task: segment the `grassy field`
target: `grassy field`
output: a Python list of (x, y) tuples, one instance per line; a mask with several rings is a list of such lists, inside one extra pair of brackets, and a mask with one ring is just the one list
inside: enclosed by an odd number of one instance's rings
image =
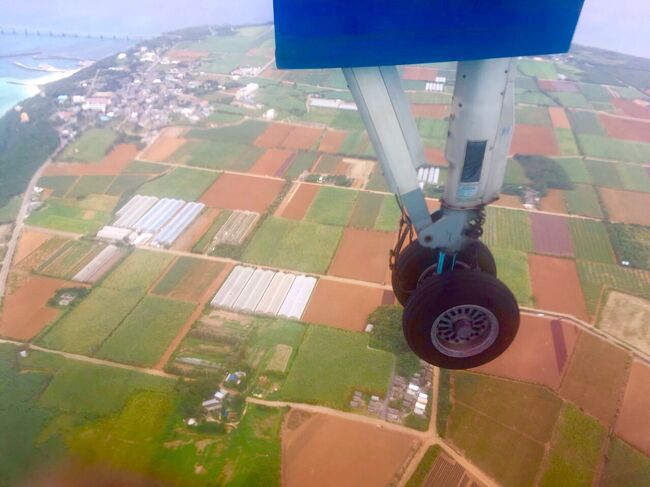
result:
[(561, 105), (567, 108), (583, 108), (587, 109), (591, 108), (591, 106), (585, 97), (585, 96), (580, 93), (561, 92), (557, 92), (552, 95), (559, 100)]
[(114, 176), (96, 175), (91, 175), (89, 176), (81, 176), (68, 193), (68, 197), (84, 197), (91, 194), (104, 194), (115, 178)]
[(566, 128), (555, 128), (556, 141), (557, 141), (561, 154), (565, 156), (572, 156), (579, 155), (579, 151), (572, 131)]
[(111, 215), (103, 211), (86, 210), (78, 206), (73, 206), (70, 202), (59, 200), (49, 199), (42, 207), (30, 214), (27, 220), (27, 224), (35, 226), (81, 234), (87, 234), (96, 233), (100, 228), (109, 223)]
[(375, 163), (375, 165), (372, 171), (365, 188), (369, 190), (378, 191), (389, 192), (389, 190), (385, 179), (383, 175), (381, 167), (379, 163)]
[(575, 132), (582, 134), (605, 135), (605, 132), (598, 119), (596, 114), (592, 112), (569, 110), (567, 113), (569, 119), (572, 127)]
[(604, 471), (602, 477), (602, 487), (622, 487), (650, 485), (650, 459), (646, 456), (620, 439), (614, 438), (610, 445)]
[(81, 136), (72, 143), (67, 146), (57, 160), (75, 162), (93, 162), (100, 161), (106, 154), (108, 150), (116, 140), (118, 134), (108, 129), (95, 128), (85, 131)]
[(171, 261), (173, 257), (167, 254), (143, 250), (135, 250), (102, 282), (101, 286), (105, 288), (120, 290), (128, 290), (144, 294), (147, 290), (154, 282)]
[(169, 169), (167, 165), (151, 162), (147, 162), (134, 160), (128, 163), (122, 172), (125, 174), (138, 174), (153, 175), (160, 174)]
[(306, 272), (325, 273), (338, 244), (343, 230), (339, 227), (330, 226), (304, 221), (295, 221), (269, 216), (254, 234), (250, 243), (244, 251), (242, 259), (247, 262), (262, 264)]
[(617, 169), (623, 186), (626, 190), (650, 192), (650, 176), (648, 175), (646, 167), (630, 164), (616, 164), (616, 169)]
[(187, 134), (187, 138), (192, 139), (205, 139), (221, 143), (243, 145), (249, 145), (260, 135), (264, 132), (268, 125), (264, 122), (253, 120), (248, 120), (241, 124), (231, 126), (209, 129), (193, 129)]
[(169, 173), (146, 183), (138, 191), (139, 194), (182, 199), (189, 201), (196, 201), (216, 179), (218, 175), (217, 173), (186, 168), (176, 168)]
[(491, 248), (494, 257), (497, 265), (498, 273), (498, 278), (508, 286), (515, 296), (519, 304), (527, 306), (534, 305), (529, 274), (527, 254), (521, 251), (495, 248)]
[(596, 186), (607, 187), (617, 189), (622, 189), (623, 185), (616, 167), (618, 165), (613, 163), (593, 160), (586, 160), (585, 164), (589, 172), (594, 185)]
[(575, 214), (587, 216), (595, 218), (603, 218), (604, 216), (602, 209), (599, 202), (598, 196), (593, 186), (584, 184), (575, 184), (573, 190), (565, 191), (564, 194), (568, 212), (571, 214)]
[(293, 161), (291, 165), (285, 173), (285, 177), (294, 179), (301, 175), (303, 171), (309, 171), (316, 161), (318, 157), (318, 154), (313, 152), (306, 152), (300, 151), (296, 156)]
[(448, 129), (448, 122), (445, 120), (429, 119), (423, 118), (418, 120), (417, 124), (420, 135), (424, 138), (427, 139), (446, 140)]
[(101, 358), (146, 367), (150, 367), (155, 365), (194, 309), (194, 304), (162, 298), (148, 296), (143, 299), (101, 346), (96, 355)]
[(121, 290), (105, 289), (100, 287), (95, 289), (82, 301), (74, 308), (49, 327), (37, 341), (45, 347), (88, 355), (92, 355), (111, 334), (126, 317), (141, 299), (142, 295), (128, 290)]
[(363, 229), (373, 229), (384, 200), (384, 196), (376, 193), (360, 192), (354, 205), (348, 224), (353, 227)]
[(117, 176), (106, 190), (106, 193), (110, 195), (118, 196), (126, 192), (130, 192), (141, 186), (149, 179), (149, 175), (142, 175), (136, 174), (134, 175), (123, 175)]
[(188, 142), (177, 151), (172, 157), (172, 161), (182, 164), (201, 167), (234, 171), (247, 172), (250, 168), (264, 152), (264, 149), (251, 145), (243, 145), (238, 143), (230, 142), (207, 140), (192, 140)]
[(203, 295), (224, 267), (223, 263), (188, 257), (179, 257), (164, 275), (156, 285), (152, 292), (161, 296), (165, 296), (174, 297), (174, 294), (179, 293), (194, 301), (198, 301)]
[(318, 159), (318, 164), (315, 168), (315, 172), (325, 174), (334, 174), (338, 165), (341, 161), (341, 157), (333, 155), (328, 154), (324, 154)]
[(77, 181), (78, 177), (76, 176), (43, 176), (38, 180), (37, 185), (41, 187), (53, 190), (52, 196), (57, 197), (63, 197), (74, 183)]
[(443, 450), (439, 445), (431, 445), (406, 484), (406, 487), (422, 487), (435, 461)]
[(614, 265), (610, 265), (596, 262), (577, 261), (577, 268), (586, 302), (587, 308), (590, 314), (595, 314), (602, 293), (604, 289), (612, 289), (650, 299), (650, 283), (645, 275), (640, 271), (629, 269)]
[(549, 62), (529, 60), (527, 59), (522, 59), (517, 61), (517, 66), (520, 72), (529, 77), (536, 77), (540, 79), (544, 79), (553, 80), (557, 79), (557, 73), (553, 64)]
[(261, 375), (270, 372), (277, 374), (283, 374), (287, 371), (292, 360), (296, 355), (304, 336), (306, 328), (303, 324), (292, 321), (280, 319), (259, 318), (254, 321), (253, 331), (246, 345), (246, 361), (251, 370), (255, 371), (256, 379)]
[(578, 85), (580, 91), (585, 97), (591, 101), (595, 101), (606, 102), (611, 99), (611, 95), (607, 89), (599, 85), (586, 83), (582, 83)]
[(65, 279), (70, 279), (98, 254), (105, 246), (92, 241), (79, 239), (71, 241), (59, 249), (36, 269), (36, 272), (53, 277)]
[(601, 136), (586, 134), (582, 134), (578, 136), (585, 155), (592, 157), (640, 163), (646, 163), (650, 158), (650, 144), (615, 139)]
[(650, 270), (650, 228), (636, 225), (614, 224), (608, 224), (609, 234), (614, 250), (619, 261), (626, 260), (634, 267)]
[(584, 162), (581, 158), (558, 158), (554, 160), (564, 171), (571, 182), (576, 183), (591, 184), (592, 180), (590, 175)]
[(602, 446), (607, 434), (605, 429), (598, 422), (582, 413), (575, 407), (567, 404), (564, 408), (557, 424), (551, 440), (549, 456), (539, 486), (544, 487), (554, 487), (560, 485), (568, 487), (590, 487), (593, 483), (601, 453)]
[(319, 404), (340, 409), (345, 408), (355, 390), (359, 390), (384, 396), (386, 391), (395, 360), (393, 354), (368, 348), (368, 336), (319, 326), (311, 326), (307, 331), (302, 344), (290, 370), (284, 386), (280, 391), (280, 398), (291, 401)]
[(509, 159), (506, 167), (506, 171), (504, 179), (504, 184), (509, 185), (526, 185), (531, 184), (529, 180), (526, 176), (523, 168), (517, 160), (513, 159)]
[(522, 106), (516, 108), (515, 118), (518, 124), (551, 126), (551, 121), (547, 107), (538, 107)]
[(607, 264), (614, 264), (615, 260), (610, 243), (607, 230), (603, 222), (571, 218), (569, 222), (576, 259), (579, 259), (600, 262)]
[(383, 199), (381, 207), (374, 226), (376, 230), (385, 231), (397, 231), (401, 214), (401, 211), (398, 206), (394, 196), (390, 195), (385, 195)]
[(487, 207), (487, 218), (484, 227), (484, 232), (482, 240), (489, 246), (491, 246), (528, 252), (532, 250), (531, 224), (527, 212), (493, 207)]

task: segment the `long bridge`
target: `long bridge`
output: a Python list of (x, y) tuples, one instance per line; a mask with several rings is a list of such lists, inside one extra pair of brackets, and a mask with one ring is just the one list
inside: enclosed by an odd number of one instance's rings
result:
[(81, 38), (103, 40), (116, 40), (137, 41), (142, 40), (147, 38), (147, 36), (141, 35), (109, 34), (98, 34), (63, 31), (58, 31), (43, 29), (8, 27), (0, 26), (0, 35), (5, 36), (14, 36), (43, 37), (70, 38)]

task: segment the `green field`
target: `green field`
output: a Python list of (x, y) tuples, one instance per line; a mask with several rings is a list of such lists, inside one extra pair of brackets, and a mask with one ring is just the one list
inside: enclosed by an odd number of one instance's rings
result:
[(42, 207), (30, 214), (27, 220), (27, 224), (35, 226), (81, 234), (89, 234), (97, 232), (100, 228), (109, 223), (111, 219), (111, 214), (100, 211), (86, 210), (78, 206), (74, 206), (74, 202), (70, 202), (61, 200), (49, 199)]
[(439, 445), (431, 445), (427, 450), (422, 459), (406, 484), (406, 487), (420, 487), (424, 486), (425, 481), (435, 461), (443, 450)]
[(420, 118), (417, 123), (419, 132), (422, 137), (426, 139), (446, 140), (448, 129), (448, 121), (443, 120)]
[(650, 270), (650, 228), (636, 225), (614, 224), (608, 224), (609, 235), (618, 261), (626, 260), (630, 262), (631, 266), (644, 269)]
[(125, 174), (138, 174), (153, 175), (162, 173), (168, 170), (168, 166), (163, 164), (151, 162), (147, 162), (134, 160), (128, 163), (122, 172)]
[(98, 254), (106, 245), (92, 241), (79, 239), (80, 240), (73, 240), (64, 245), (40, 265), (36, 270), (38, 273), (62, 279), (70, 279)]
[(242, 259), (247, 262), (267, 265), (306, 272), (325, 273), (333, 256), (342, 233), (342, 228), (303, 221), (296, 221), (275, 217), (268, 217), (254, 234), (250, 243), (244, 251)]
[(117, 176), (106, 190), (106, 193), (110, 195), (118, 196), (124, 193), (133, 191), (145, 183), (149, 179), (149, 175), (142, 175), (136, 174), (134, 175), (123, 175)]
[(622, 189), (623, 185), (617, 170), (617, 164), (608, 162), (592, 160), (586, 160), (585, 164), (589, 172), (594, 185), (602, 187), (607, 187), (617, 189)]
[(346, 155), (358, 157), (368, 157), (372, 155), (372, 149), (366, 132), (357, 127), (355, 131), (350, 132), (340, 147), (339, 152)]
[(520, 72), (525, 75), (531, 77), (536, 77), (540, 79), (557, 80), (557, 73), (554, 64), (550, 62), (537, 61), (526, 59), (521, 59), (517, 61), (517, 66)]
[(574, 251), (577, 259), (593, 261), (608, 264), (614, 264), (615, 260), (605, 224), (601, 222), (574, 218), (570, 218), (569, 223), (571, 232)]
[(543, 106), (557, 106), (557, 103), (547, 94), (536, 90), (534, 91), (527, 91), (515, 94), (515, 100), (517, 104), (525, 104)]
[(626, 164), (616, 164), (616, 168), (618, 171), (624, 189), (635, 191), (650, 192), (650, 176), (647, 171), (646, 167), (640, 165)]
[(572, 183), (578, 183), (591, 184), (592, 180), (583, 159), (575, 157), (577, 158), (555, 158), (556, 163), (560, 165)]
[(78, 176), (43, 176), (37, 181), (37, 186), (53, 190), (52, 195), (54, 197), (63, 197), (74, 183), (78, 180)]
[(560, 485), (568, 487), (590, 487), (594, 480), (601, 455), (602, 446), (607, 434), (605, 429), (595, 420), (582, 413), (575, 407), (571, 405), (565, 405), (552, 437), (546, 467), (542, 475), (540, 483), (540, 487), (554, 487)]
[(77, 139), (66, 147), (58, 158), (59, 161), (80, 162), (94, 162), (102, 160), (117, 138), (117, 134), (109, 129), (94, 128), (86, 131)]
[(309, 209), (305, 217), (306, 221), (327, 225), (346, 225), (350, 217), (358, 192), (349, 190), (326, 186), (320, 188)]
[(290, 370), (284, 386), (280, 391), (280, 398), (290, 401), (318, 404), (341, 409), (345, 408), (355, 390), (360, 390), (384, 397), (395, 362), (394, 356), (389, 353), (368, 348), (368, 339), (366, 335), (318, 326), (311, 326), (307, 331), (302, 344)]
[(565, 156), (575, 156), (580, 154), (573, 133), (570, 129), (562, 128), (555, 128), (556, 141), (557, 141), (561, 154)]
[(568, 110), (567, 113), (569, 119), (572, 127), (575, 132), (582, 134), (605, 135), (605, 132), (598, 119), (596, 114), (594, 112), (590, 112), (577, 110)]
[(89, 176), (81, 176), (77, 181), (69, 192), (68, 197), (84, 197), (91, 194), (104, 194), (115, 178), (114, 176), (91, 175)]
[(352, 227), (363, 229), (372, 229), (375, 227), (375, 223), (382, 207), (384, 199), (384, 195), (367, 192), (360, 192), (354, 205), (348, 224)]
[(612, 289), (650, 299), (650, 283), (642, 272), (632, 269), (624, 268), (619, 266), (587, 261), (576, 261), (577, 267), (588, 311), (592, 316), (596, 313), (600, 298), (605, 289)]
[(385, 195), (379, 213), (375, 222), (375, 229), (382, 231), (397, 231), (398, 229), (401, 215), (401, 211), (393, 195)]
[(338, 166), (341, 161), (341, 157), (333, 155), (327, 154), (323, 154), (319, 159), (316, 167), (314, 172), (324, 174), (334, 174)]
[(374, 191), (389, 192), (388, 186), (384, 177), (382, 171), (381, 167), (379, 163), (375, 163), (375, 165), (372, 171), (365, 188), (366, 189)]
[(305, 171), (310, 171), (312, 167), (316, 161), (318, 157), (318, 153), (312, 152), (306, 152), (300, 151), (296, 156), (288, 169), (285, 173), (285, 177), (294, 179), (301, 175)]
[(138, 194), (181, 199), (188, 201), (196, 201), (216, 179), (218, 174), (214, 172), (179, 167), (166, 174), (159, 177), (148, 182), (139, 188)]
[(207, 140), (191, 140), (181, 147), (172, 157), (173, 162), (194, 166), (209, 168), (243, 172), (247, 172), (250, 168), (261, 156), (265, 150), (253, 145), (245, 145), (230, 142)]
[(591, 108), (591, 106), (585, 97), (585, 96), (580, 93), (560, 92), (556, 92), (552, 95), (559, 100), (561, 105), (567, 108), (583, 108), (587, 109)]
[(578, 137), (584, 153), (586, 156), (591, 157), (640, 163), (644, 163), (650, 160), (650, 144), (628, 141), (601, 136), (586, 134), (580, 134)]
[[(271, 372), (275, 374), (282, 374), (286, 372), (291, 361), (295, 357), (303, 339), (306, 329), (303, 324), (288, 320), (281, 319), (257, 318), (254, 322), (253, 331), (246, 345), (246, 363), (250, 369), (256, 372), (255, 380), (261, 375), (267, 372)], [(279, 362), (285, 364), (281, 369), (274, 369)]]
[(618, 438), (614, 438), (611, 443), (607, 455), (607, 459), (602, 477), (602, 487), (622, 487), (650, 485), (650, 459), (645, 455)]
[(192, 249), (192, 252), (197, 253), (204, 253), (208, 251), (213, 240), (216, 234), (221, 227), (225, 223), (232, 213), (230, 210), (221, 210), (218, 215), (204, 235), (198, 240)]
[(256, 138), (263, 133), (268, 126), (267, 123), (254, 120), (248, 120), (241, 124), (225, 127), (209, 129), (193, 129), (185, 136), (189, 139), (203, 139), (226, 144), (247, 145), (253, 143)]
[(567, 209), (570, 214), (576, 214), (596, 218), (603, 218), (604, 216), (602, 209), (599, 202), (598, 196), (593, 186), (584, 184), (575, 184), (573, 190), (567, 191), (564, 192), (565, 200), (567, 205)]
[(128, 290), (144, 294), (168, 265), (171, 261), (173, 257), (168, 254), (157, 252), (142, 250), (135, 250), (102, 282), (101, 286), (106, 288), (118, 290)]
[(585, 97), (591, 101), (607, 102), (611, 99), (611, 95), (607, 89), (599, 85), (594, 84), (580, 83), (578, 86), (580, 90)]
[[(161, 296), (166, 296), (176, 289), (179, 284), (190, 277), (192, 280), (184, 282), (184, 291), (189, 295), (194, 295), (198, 300), (218, 275), (224, 267), (224, 263), (183, 256), (178, 258), (168, 269), (151, 292)], [(190, 285), (193, 292), (189, 293), (187, 289)]]
[(551, 126), (551, 121), (547, 107), (538, 107), (522, 106), (516, 108), (515, 118), (519, 124), (536, 125)]
[(96, 355), (104, 359), (146, 367), (150, 367), (155, 365), (194, 309), (195, 305), (190, 303), (156, 297), (146, 296), (101, 346)]
[(527, 254), (521, 251), (495, 248), (490, 248), (496, 262), (498, 271), (498, 278), (504, 282), (514, 294), (519, 304), (526, 306), (530, 306), (534, 305), (528, 267), (528, 261)]
[(506, 171), (504, 179), (504, 185), (509, 185), (518, 186), (529, 185), (530, 182), (526, 176), (524, 170), (519, 162), (515, 159), (509, 159), (506, 167)]
[(528, 252), (532, 250), (531, 224), (527, 212), (493, 207), (488, 207), (486, 221), (484, 227), (484, 232), (482, 240), (490, 247), (497, 247)]

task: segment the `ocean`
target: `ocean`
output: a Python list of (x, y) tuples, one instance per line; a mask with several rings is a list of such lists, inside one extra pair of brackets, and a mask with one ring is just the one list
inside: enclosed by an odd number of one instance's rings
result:
[[(98, 60), (126, 49), (135, 44), (136, 41), (101, 39), (26, 36), (22, 33), (12, 34), (6, 34), (0, 35), (0, 117), (21, 101), (37, 93), (36, 85), (54, 79), (64, 77), (80, 67), (78, 63), (82, 60)], [(26, 69), (13, 63), (20, 63), (27, 66), (34, 67), (45, 64), (62, 71), (57, 73)]]

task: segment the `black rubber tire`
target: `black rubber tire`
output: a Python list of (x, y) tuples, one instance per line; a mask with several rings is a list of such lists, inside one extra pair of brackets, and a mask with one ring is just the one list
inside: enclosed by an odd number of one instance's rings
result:
[[(436, 276), (423, 282), (415, 291), (406, 306), (403, 315), (403, 329), (406, 340), (411, 348), (420, 358), (433, 365), (449, 369), (466, 369), (476, 367), (491, 361), (503, 353), (513, 342), (519, 327), (519, 307), (511, 291), (497, 278), (488, 274), (467, 270), (461, 270)], [(491, 311), (498, 323), (498, 333), (493, 343), (486, 349), (474, 355), (465, 357), (455, 357), (444, 353), (434, 346), (431, 337), (431, 331), (436, 318), (451, 308), (462, 305), (477, 305)]]
[[(416, 288), (422, 274), (432, 266), (437, 265), (439, 251), (423, 246), (415, 239), (400, 254), (391, 275), (393, 291), (398, 301), (405, 306), (410, 296)], [(478, 240), (474, 240), (457, 255), (457, 262), (463, 264), (462, 268), (477, 270), (494, 276), (498, 275), (495, 260), (487, 246)]]

